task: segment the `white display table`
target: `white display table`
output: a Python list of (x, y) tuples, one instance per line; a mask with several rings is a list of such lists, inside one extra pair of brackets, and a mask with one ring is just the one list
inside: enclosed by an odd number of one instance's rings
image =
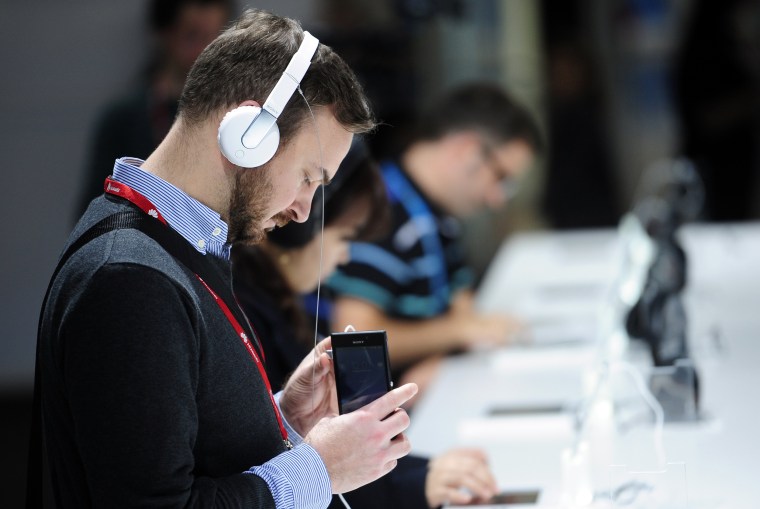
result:
[[(536, 326), (536, 345), (474, 352), (447, 359), (436, 380), (414, 407), (409, 435), (416, 453), (434, 455), (454, 446), (479, 446), (486, 450), (502, 489), (538, 488), (541, 492), (538, 507), (560, 507), (568, 492), (587, 482), (597, 497), (591, 507), (616, 507), (601, 495), (618, 486), (628, 470), (650, 471), (661, 468), (652, 416), (627, 372), (615, 368), (611, 376), (613, 397), (600, 400), (617, 404), (614, 418), (604, 404), (596, 405), (583, 435), (589, 449), (574, 458), (588, 462), (588, 468), (567, 463), (563, 474), (562, 450), (571, 449), (578, 439), (574, 410), (589, 397), (599, 365), (598, 326), (620, 264), (620, 248), (616, 231), (522, 234), (512, 238), (503, 245), (485, 277), (477, 300), (481, 310), (514, 312)], [(661, 442), (667, 462), (674, 462), (658, 479), (674, 491), (669, 507), (745, 509), (760, 508), (760, 394), (760, 223), (728, 225), (693, 225), (683, 229), (681, 238), (688, 257), (688, 285), (684, 295), (689, 322), (690, 349), (700, 376), (700, 419), (696, 422), (665, 423)], [(621, 358), (646, 376), (650, 368), (646, 351), (633, 341)], [(644, 411), (623, 418), (621, 400)], [(536, 412), (515, 414), (508, 411), (533, 406)], [(610, 464), (627, 464), (623, 470)], [(634, 502), (626, 507), (644, 507)]]

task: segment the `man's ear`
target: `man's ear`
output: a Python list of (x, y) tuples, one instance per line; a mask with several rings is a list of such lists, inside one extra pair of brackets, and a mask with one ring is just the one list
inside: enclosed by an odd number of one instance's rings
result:
[(237, 105), (228, 107), (227, 109), (223, 110), (218, 113), (218, 118), (215, 118), (215, 123), (218, 125), (226, 115), (226, 114), (235, 109), (242, 106), (254, 106), (261, 107), (260, 103), (254, 100), (245, 100)]
[(261, 167), (274, 157), (279, 145), (279, 130), (276, 123), (276, 116), (262, 110), (257, 101), (251, 99), (242, 102), (234, 108), (225, 112), (218, 125), (217, 138), (219, 147), (223, 155), (233, 164), (247, 168)]
[(243, 106), (255, 106), (260, 107), (261, 105), (260, 103), (254, 100), (246, 100), (239, 104), (238, 107)]

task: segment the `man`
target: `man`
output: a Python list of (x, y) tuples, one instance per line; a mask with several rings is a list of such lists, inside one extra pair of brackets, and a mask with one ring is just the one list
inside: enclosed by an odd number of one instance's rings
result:
[(258, 106), (266, 99), (306, 36), (296, 22), (259, 11), (248, 11), (203, 51), (188, 76), (174, 126), (147, 160), (118, 159), (102, 196), (92, 203), (73, 232), (69, 245), (104, 217), (138, 217), (139, 227), (110, 229), (86, 242), (70, 256), (53, 280), (41, 321), (39, 355), (44, 431), (55, 498), (59, 507), (326, 507), (332, 494), (351, 490), (386, 474), (411, 447), (403, 434), (410, 420), (398, 407), (416, 392), (415, 385), (402, 386), (355, 413), (335, 417), (334, 383), (324, 340), (299, 366), (282, 392), (273, 397), (264, 371), (260, 344), (231, 295), (230, 244), (256, 241), (278, 223), (306, 220), (316, 186), (332, 177), (349, 148), (353, 134), (373, 127), (371, 112), (353, 73), (329, 47), (318, 46), (298, 91), (279, 115), (280, 142), (272, 160), (257, 169), (240, 168), (220, 153), (217, 137), (224, 114), (239, 106)]
[(350, 322), (358, 329), (384, 329), (388, 331), (390, 355), (394, 366), (402, 373), (411, 365), (427, 359), (433, 360), (417, 366), (416, 374), (406, 374), (423, 386), (439, 355), (455, 350), (472, 348), (480, 344), (494, 345), (505, 343), (516, 322), (503, 316), (478, 314), (473, 305), (470, 270), (465, 266), (459, 239), (460, 227), (456, 217), (464, 217), (485, 207), (498, 208), (504, 204), (516, 182), (531, 163), (540, 143), (536, 127), (526, 112), (497, 87), (485, 84), (469, 84), (451, 92), (421, 117), (416, 134), (396, 161), (387, 161), (381, 166), (392, 204), (392, 227), (388, 235), (375, 243), (357, 243), (352, 246), (351, 263), (342, 267), (330, 281), (330, 287), (337, 295), (334, 312), (334, 324), (337, 331)]

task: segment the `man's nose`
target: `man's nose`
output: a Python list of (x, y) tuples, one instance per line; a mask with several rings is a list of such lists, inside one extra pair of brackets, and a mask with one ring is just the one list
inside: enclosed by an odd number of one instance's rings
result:
[(305, 192), (301, 191), (290, 208), (293, 214), (293, 219), (295, 222), (302, 223), (308, 219), (310, 213), (312, 201), (315, 191), (307, 189)]

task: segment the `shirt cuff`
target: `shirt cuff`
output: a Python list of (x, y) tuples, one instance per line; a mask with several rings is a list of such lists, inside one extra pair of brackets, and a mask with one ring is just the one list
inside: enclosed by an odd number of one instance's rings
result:
[(283, 391), (279, 391), (274, 395), (277, 406), (284, 426), (288, 435), (288, 438), (294, 447), (299, 445), (303, 443), (303, 437), (300, 436), (288, 422), (280, 406), (280, 401)]
[(332, 497), (331, 483), (325, 466), (320, 456), (310, 445), (303, 443), (295, 448), (282, 453), (260, 466), (253, 467), (245, 473), (260, 476), (268, 485), (273, 497), (277, 509), (291, 508), (302, 509), (325, 509), (329, 504)]

